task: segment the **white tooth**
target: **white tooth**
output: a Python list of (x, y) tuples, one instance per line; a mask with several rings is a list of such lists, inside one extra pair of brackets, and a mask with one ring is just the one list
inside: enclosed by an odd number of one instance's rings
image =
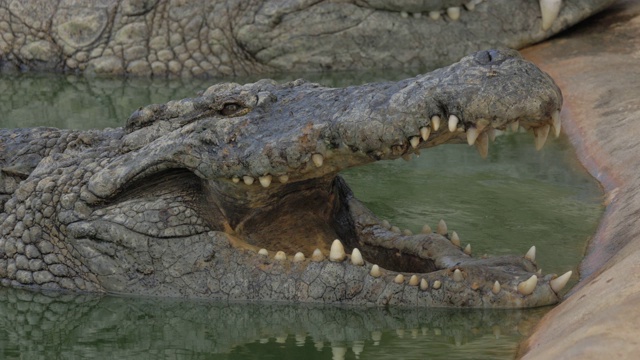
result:
[(434, 281), (433, 286), (434, 289), (439, 289), (441, 286), (441, 282), (439, 280), (435, 280), (437, 281)]
[(423, 291), (428, 289), (429, 285), (427, 280), (423, 279), (421, 279), (420, 284), (420, 289), (423, 290)]
[(510, 127), (511, 129), (514, 133), (518, 131), (519, 127), (519, 121), (516, 121), (512, 123), (511, 122)]
[(329, 260), (333, 262), (340, 262), (344, 260), (346, 258), (346, 254), (342, 243), (337, 239), (335, 239), (332, 244), (331, 247), (330, 251)]
[(320, 262), (324, 260), (325, 259), (324, 255), (319, 249), (315, 249), (313, 253), (312, 252), (311, 260), (315, 262)]
[(343, 346), (332, 346), (332, 360), (344, 360), (347, 350), (347, 348)]
[(467, 10), (469, 11), (473, 11), (475, 9), (475, 5), (477, 5), (473, 2), (470, 2), (464, 5)]
[(536, 270), (536, 275), (539, 277), (543, 276), (542, 275), (542, 268), (539, 268), (537, 272)]
[(499, 282), (500, 281), (495, 281), (495, 282), (492, 288), (492, 292), (495, 294), (498, 294), (501, 290), (501, 286)]
[(431, 227), (427, 224), (425, 224), (422, 228), (422, 233), (427, 234), (432, 233), (432, 231)]
[(398, 284), (402, 284), (404, 282), (404, 278), (403, 274), (399, 274), (394, 278), (394, 282)]
[(243, 182), (247, 185), (252, 185), (254, 182), (254, 178), (250, 176), (243, 176)]
[(551, 27), (553, 23), (557, 18), (559, 14), (562, 4), (562, 0), (539, 0), (540, 5), (541, 9), (542, 21), (542, 29), (546, 31)]
[(561, 130), (561, 122), (560, 115), (559, 111), (554, 111), (554, 114), (553, 112), (552, 117), (554, 132), (556, 138), (559, 137)]
[(258, 253), (259, 255), (268, 256), (268, 251), (265, 249), (263, 248), (259, 250)]
[(478, 138), (475, 145), (477, 150), (482, 158), (485, 160), (488, 154), (488, 149), (489, 143), (488, 136), (486, 132), (483, 132)]
[(439, 20), (441, 16), (440, 11), (430, 11), (429, 13), (429, 17), (434, 20)]
[(451, 7), (447, 8), (447, 14), (451, 19), (455, 21), (459, 19), (460, 17), (460, 7)]
[(381, 276), (381, 271), (378, 265), (373, 265), (370, 271), (370, 275), (375, 278), (377, 278)]
[(401, 231), (399, 227), (395, 226), (391, 226), (390, 231), (396, 233), (401, 233)]
[(302, 252), (298, 252), (294, 255), (293, 262), (301, 262), (305, 260), (305, 257), (303, 253)]
[(545, 125), (543, 126), (538, 128), (534, 128), (535, 144), (536, 150), (541, 150), (546, 142), (549, 133), (550, 127), (549, 125)]
[(431, 124), (434, 131), (437, 131), (439, 128), (441, 123), (441, 119), (438, 115), (434, 115), (431, 119)]
[(519, 283), (517, 288), (520, 293), (524, 295), (528, 295), (532, 293), (535, 289), (538, 280), (536, 275), (534, 274), (527, 280), (520, 283)]
[(402, 232), (403, 235), (408, 236), (412, 236), (413, 234), (413, 232), (412, 231), (408, 229), (404, 229)]
[(536, 247), (534, 246), (532, 246), (526, 253), (524, 257), (524, 258), (529, 260), (533, 262), (535, 261), (536, 251)]
[(297, 333), (296, 335), (295, 333), (296, 346), (301, 347), (303, 347), (305, 343), (306, 339), (306, 334), (302, 333)]
[(352, 347), (352, 351), (354, 352), (356, 359), (359, 359), (360, 354), (363, 352), (364, 348), (364, 341), (354, 341), (354, 343)]
[(416, 275), (412, 275), (409, 281), (409, 285), (413, 286), (417, 286), (419, 283), (419, 279)]
[(283, 184), (288, 182), (289, 180), (289, 176), (287, 175), (280, 175), (278, 179), (280, 183), (284, 183)]
[(463, 280), (463, 276), (460, 270), (459, 269), (455, 269), (454, 273), (453, 271), (453, 276), (452, 276), (454, 281), (459, 282)]
[(381, 222), (381, 226), (386, 229), (389, 230), (391, 227), (390, 223), (386, 220), (384, 220)]
[(408, 18), (409, 15), (408, 12), (404, 11), (400, 11), (402, 12), (400, 13), (402, 18)]
[(267, 176), (263, 176), (259, 177), (259, 181), (261, 185), (265, 188), (269, 187), (272, 181), (272, 176), (270, 175), (265, 175)]
[(286, 254), (282, 251), (278, 251), (274, 257), (275, 260), (286, 260)]
[(351, 255), (351, 261), (353, 265), (355, 265), (359, 266), (364, 265), (364, 261), (362, 256), (360, 252), (357, 248), (354, 248)]
[(455, 245), (459, 247), (461, 247), (461, 242), (458, 234), (456, 233), (458, 232), (453, 231), (451, 237), (451, 242)]
[(468, 255), (471, 255), (472, 251), (471, 250), (471, 246), (470, 244), (466, 244), (468, 245), (464, 248), (463, 252)]
[(454, 115), (450, 115), (448, 121), (448, 127), (450, 132), (454, 132), (458, 129), (457, 128), (459, 122), (459, 118), (458, 117)]
[(474, 145), (475, 142), (479, 135), (479, 134), (478, 130), (474, 127), (470, 127), (467, 131), (467, 141), (469, 146)]
[(288, 335), (283, 335), (281, 336), (277, 336), (275, 342), (281, 344), (287, 343), (286, 342), (286, 338), (287, 340)]
[(429, 137), (431, 130), (429, 127), (421, 127), (420, 129), (420, 133), (423, 140), (423, 141), (427, 141)]
[(416, 149), (420, 142), (420, 138), (417, 136), (415, 136), (410, 139), (410, 143), (412, 147), (412, 148)]
[(313, 154), (312, 156), (312, 160), (315, 166), (317, 167), (321, 167), (323, 164), (324, 157), (320, 154)]
[(438, 224), (436, 232), (441, 235), (446, 235), (448, 232), (447, 226), (445, 221), (442, 219), (441, 219)]
[(372, 331), (371, 333), (371, 337), (374, 342), (374, 345), (379, 345), (380, 340), (381, 342), (382, 332), (380, 331)]
[(492, 127), (487, 130), (487, 133), (490, 141), (495, 141), (496, 137), (496, 130)]
[(231, 179), (233, 183), (239, 183), (240, 180), (239, 177), (235, 176), (233, 177), (231, 178), (233, 179)]
[(415, 14), (414, 12), (413, 17), (417, 19), (421, 18), (422, 14), (423, 13), (418, 12), (416, 13)]
[(553, 291), (557, 293), (563, 289), (566, 285), (572, 274), (572, 271), (568, 271), (568, 272), (559, 277), (554, 279), (550, 281), (550, 285)]

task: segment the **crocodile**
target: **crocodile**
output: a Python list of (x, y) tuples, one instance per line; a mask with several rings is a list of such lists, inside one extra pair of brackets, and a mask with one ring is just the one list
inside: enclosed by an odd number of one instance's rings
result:
[(102, 1), (0, 0), (0, 70), (34, 70), (116, 75), (171, 76), (223, 76), (295, 71), (345, 70), (367, 68), (392, 69), (432, 69), (449, 64), (474, 51), (498, 47), (520, 48), (544, 40), (612, 4), (614, 0), (418, 0), (386, 1), (379, 0), (309, 1), (218, 1), (140, 0)]
[(459, 235), (442, 220), (434, 231), (426, 225), (420, 235), (404, 231), (380, 219), (357, 200), (338, 171), (378, 161), (409, 157), (421, 150), (446, 143), (468, 142), (484, 157), (495, 131), (513, 127), (533, 130), (536, 148), (542, 148), (550, 132), (559, 135), (562, 94), (551, 78), (513, 50), (491, 50), (475, 53), (448, 67), (406, 80), (340, 88), (328, 88), (301, 80), (280, 84), (268, 79), (249, 84), (222, 83), (211, 86), (197, 97), (142, 107), (133, 113), (122, 128), (84, 131), (47, 128), (0, 130), (0, 200), (4, 208), (0, 214), (0, 278), (3, 286), (159, 296), (262, 301), (312, 302), (387, 306), (532, 307), (556, 303), (571, 273), (542, 275), (535, 264), (535, 246), (523, 256), (473, 257), (470, 246), (463, 247)]

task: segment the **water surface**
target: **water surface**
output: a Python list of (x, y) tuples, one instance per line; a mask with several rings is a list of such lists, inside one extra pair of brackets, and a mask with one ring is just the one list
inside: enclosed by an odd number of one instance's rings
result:
[[(97, 358), (147, 359), (330, 359), (425, 359), (488, 359), (513, 358), (517, 345), (549, 308), (517, 311), (481, 310), (356, 308), (270, 304), (234, 304), (176, 299), (156, 299), (68, 294), (43, 294), (0, 287), (0, 357), (10, 359), (78, 359)], [(501, 136), (490, 146), (489, 157), (483, 161), (473, 148), (465, 145), (442, 146), (423, 151), (421, 157), (408, 161), (386, 161), (345, 171), (343, 175), (359, 198), (379, 216), (400, 227), (418, 232), (426, 222), (434, 228), (441, 217), (446, 220), (450, 229), (458, 232), (464, 244), (471, 243), (475, 255), (524, 254), (532, 244), (538, 247), (537, 261), (545, 273), (575, 270), (602, 211), (600, 189), (578, 163), (566, 139), (550, 139), (542, 151), (535, 152), (532, 135), (518, 133)], [(141, 106), (192, 96), (218, 80), (87, 79), (82, 77), (41, 74), (0, 76), (0, 126), (8, 128), (42, 126), (82, 129), (122, 126), (132, 111)], [(343, 86), (371, 81), (400, 79), (414, 74), (380, 73), (352, 74), (345, 73), (313, 75), (310, 80), (333, 86)], [(277, 80), (293, 80), (300, 75), (282, 75)], [(238, 82), (256, 79), (234, 79)]]

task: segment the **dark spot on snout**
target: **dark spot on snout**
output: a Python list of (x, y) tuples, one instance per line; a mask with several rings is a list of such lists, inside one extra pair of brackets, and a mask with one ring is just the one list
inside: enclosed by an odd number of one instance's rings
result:
[(490, 49), (492, 50), (481, 51), (476, 53), (474, 57), (477, 62), (482, 65), (496, 65), (501, 63), (510, 58), (520, 58), (521, 56), (517, 51), (511, 50), (500, 50)]

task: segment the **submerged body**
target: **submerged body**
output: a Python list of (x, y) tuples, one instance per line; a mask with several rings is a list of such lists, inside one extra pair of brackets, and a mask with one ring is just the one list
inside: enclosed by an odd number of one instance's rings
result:
[(394, 159), (442, 143), (466, 141), (486, 156), (491, 132), (516, 124), (534, 131), (537, 147), (541, 147), (550, 131), (560, 132), (558, 113), (563, 99), (553, 80), (512, 51), (491, 51), (477, 53), (447, 68), (404, 81), (335, 89), (300, 81), (279, 85), (267, 80), (245, 85), (221, 84), (212, 86), (199, 97), (144, 107), (133, 113), (123, 128), (98, 131), (74, 131), (45, 128), (0, 131), (0, 201), (5, 209), (0, 214), (0, 275), (3, 285), (149, 295), (301, 302), (343, 303), (369, 305), (508, 307), (539, 306), (556, 302), (567, 277), (537, 274), (534, 249), (523, 256), (477, 259), (442, 222), (436, 231), (418, 235), (403, 233), (377, 218), (357, 200), (337, 173), (342, 169), (385, 159)]

